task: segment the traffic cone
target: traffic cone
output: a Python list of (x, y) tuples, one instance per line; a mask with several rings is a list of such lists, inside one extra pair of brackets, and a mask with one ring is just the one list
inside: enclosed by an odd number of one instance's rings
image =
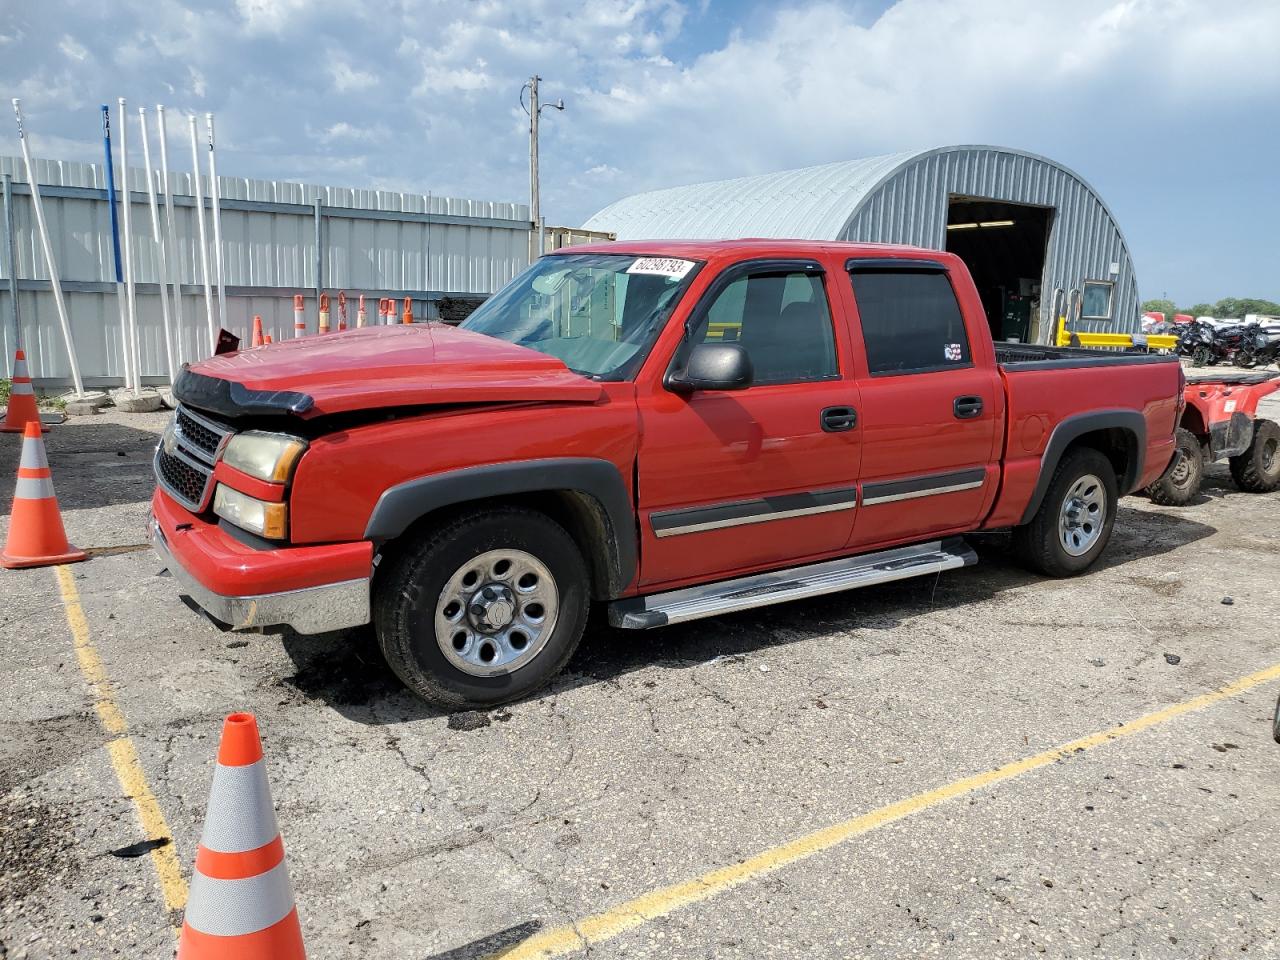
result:
[(199, 842), (176, 960), (305, 960), (305, 950), (281, 838), (275, 816), (255, 716), (238, 712), (225, 718), (202, 836)]
[(367, 315), (365, 303), (365, 295), (360, 293), (359, 297), (357, 315), (357, 328), (362, 328), (366, 326), (367, 322)]
[(84, 560), (87, 554), (68, 543), (54, 492), (39, 421), (29, 421), (25, 428), (16, 488), (10, 514), (10, 521), (6, 543), (0, 557), (0, 566), (11, 569), (68, 563)]
[(410, 324), (414, 323), (414, 318), (412, 308), (412, 297), (405, 296), (403, 303), (402, 323), (406, 324)]
[(306, 326), (304, 312), (304, 298), (302, 294), (295, 294), (294, 299), (294, 328), (295, 338), (302, 337), (306, 335)]
[(321, 334), (326, 334), (330, 332), (330, 298), (328, 293), (322, 293), (319, 299), (318, 326), (318, 332)]
[(389, 303), (388, 298), (379, 298), (379, 325), (385, 325), (390, 322)]
[(269, 334), (265, 334), (263, 338), (263, 346), (272, 344), (273, 340), (272, 336)]
[(26, 424), (30, 422), (40, 423), (38, 410), (29, 374), (24, 351), (19, 348), (15, 354), (13, 374), (7, 411), (3, 425), (0, 425), (0, 432), (24, 432)]
[(251, 347), (259, 347), (264, 345), (264, 338), (262, 320), (260, 315), (253, 316), (253, 322)]
[(347, 306), (346, 308), (347, 299), (344, 291), (340, 291), (338, 296), (339, 318), (337, 330), (344, 331), (347, 329)]

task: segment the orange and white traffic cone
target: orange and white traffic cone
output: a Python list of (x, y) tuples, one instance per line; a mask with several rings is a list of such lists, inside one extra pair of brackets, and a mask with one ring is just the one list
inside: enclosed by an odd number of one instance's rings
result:
[(7, 411), (4, 422), (0, 427), (0, 432), (24, 432), (27, 422), (41, 423), (24, 352), (19, 348), (15, 354), (13, 374)]
[(414, 323), (414, 317), (412, 309), (412, 297), (405, 296), (403, 303), (402, 323), (406, 324), (410, 324)]
[(11, 569), (68, 563), (85, 560), (86, 553), (68, 543), (55, 495), (39, 422), (29, 421), (25, 428), (16, 488), (10, 514), (10, 522), (5, 546), (0, 555), (0, 566)]
[(344, 291), (340, 291), (338, 296), (339, 318), (337, 330), (344, 331), (347, 329), (347, 299)]
[(262, 320), (260, 315), (253, 316), (252, 338), (251, 343), (251, 347), (259, 347), (264, 345), (264, 338)]
[(322, 293), (319, 299), (318, 330), (319, 334), (326, 334), (330, 332), (330, 298), (328, 293)]
[(272, 336), (269, 334), (265, 334), (263, 338), (263, 346), (272, 344), (273, 340)]
[(198, 847), (176, 960), (305, 960), (305, 951), (293, 891), (272, 803), (255, 716), (236, 712), (225, 719), (204, 827)]
[(294, 299), (294, 328), (295, 338), (302, 337), (306, 335), (306, 326), (304, 312), (304, 296), (301, 294), (295, 294)]
[(390, 323), (390, 314), (389, 299), (384, 297), (379, 299), (379, 325), (385, 325)]
[(367, 324), (367, 315), (365, 303), (365, 295), (360, 293), (358, 302), (357, 319), (356, 324), (357, 328), (364, 328)]

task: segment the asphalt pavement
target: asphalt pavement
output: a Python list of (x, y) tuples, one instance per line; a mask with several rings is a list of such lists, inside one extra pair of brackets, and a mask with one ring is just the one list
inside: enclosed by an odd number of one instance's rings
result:
[[(438, 715), (400, 688), (367, 631), (307, 638), (285, 632), (226, 634), (181, 601), (144, 541), (150, 453), (166, 416), (112, 414), (68, 421), (48, 434), (49, 457), (70, 538), (95, 554), (81, 565), (0, 574), (0, 957), (170, 957), (204, 811), (222, 717), (238, 709), (256, 713), (309, 953), (313, 958), (650, 957), (1215, 957), (1276, 954), (1280, 904), (1280, 746), (1270, 736), (1280, 678), (1280, 496), (1239, 493), (1222, 464), (1209, 468), (1203, 496), (1184, 509), (1125, 498), (1110, 548), (1096, 571), (1072, 581), (1042, 581), (1016, 566), (1003, 535), (975, 537), (981, 564), (958, 572), (638, 634), (594, 626), (564, 676), (536, 698), (479, 715)], [(19, 438), (0, 437), (0, 477), (14, 476)], [(7, 524), (9, 481), (0, 490)]]

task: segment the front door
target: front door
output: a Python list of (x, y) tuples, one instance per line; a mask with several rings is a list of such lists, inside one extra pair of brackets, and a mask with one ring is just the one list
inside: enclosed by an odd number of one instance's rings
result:
[(860, 369), (861, 501), (850, 544), (859, 551), (950, 531), (972, 529), (992, 502), (998, 485), (1004, 392), (995, 369), (984, 319), (974, 297), (971, 329), (967, 329), (950, 277), (942, 265), (929, 261), (854, 261), (848, 274), (856, 306), (855, 341), (860, 339), (866, 366)]
[(860, 450), (857, 385), (847, 376), (848, 328), (833, 325), (826, 272), (818, 262), (807, 260), (770, 260), (735, 264), (712, 283), (689, 318), (690, 335), (681, 350), (706, 341), (737, 341), (747, 348), (755, 370), (752, 385), (743, 390), (675, 393), (656, 382), (642, 389), (638, 398), (641, 421), (638, 486), (641, 532), (641, 582), (648, 587), (692, 581), (772, 566), (791, 565), (800, 560), (843, 550), (852, 531)]

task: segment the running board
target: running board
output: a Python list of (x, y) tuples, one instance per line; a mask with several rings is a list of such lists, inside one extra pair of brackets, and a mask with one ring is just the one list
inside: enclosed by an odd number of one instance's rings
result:
[(976, 564), (977, 556), (962, 538), (953, 538), (770, 572), (663, 593), (615, 601), (609, 605), (609, 622), (616, 628), (645, 629), (930, 574)]

